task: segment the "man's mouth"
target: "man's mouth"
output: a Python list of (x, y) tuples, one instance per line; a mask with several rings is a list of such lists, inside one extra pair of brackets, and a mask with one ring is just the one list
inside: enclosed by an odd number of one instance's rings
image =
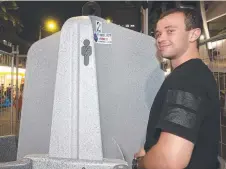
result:
[(158, 47), (160, 48), (158, 49), (163, 50), (168, 47), (172, 45), (162, 45)]

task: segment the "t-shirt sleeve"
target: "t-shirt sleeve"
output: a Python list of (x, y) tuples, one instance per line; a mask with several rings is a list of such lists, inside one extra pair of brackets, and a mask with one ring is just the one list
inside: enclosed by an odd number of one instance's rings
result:
[(168, 91), (164, 100), (163, 106), (159, 121), (158, 122), (156, 126), (157, 129), (161, 129), (161, 131), (167, 132), (178, 136), (188, 140), (194, 143), (194, 145), (197, 139), (199, 130), (202, 123), (206, 115), (205, 106), (205, 99), (206, 101), (205, 95), (201, 93), (202, 89), (197, 86), (196, 87), (188, 86), (183, 86), (179, 89), (175, 88), (172, 88)]

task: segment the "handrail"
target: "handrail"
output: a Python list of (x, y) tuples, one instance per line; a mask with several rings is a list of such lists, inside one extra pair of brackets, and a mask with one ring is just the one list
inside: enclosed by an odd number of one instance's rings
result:
[(2, 50), (0, 50), (0, 53), (11, 55), (13, 54), (11, 53), (9, 53)]
[(203, 45), (209, 42), (212, 42), (224, 39), (226, 39), (226, 33), (222, 33), (224, 34), (217, 35), (208, 39), (204, 40), (199, 42), (199, 46)]

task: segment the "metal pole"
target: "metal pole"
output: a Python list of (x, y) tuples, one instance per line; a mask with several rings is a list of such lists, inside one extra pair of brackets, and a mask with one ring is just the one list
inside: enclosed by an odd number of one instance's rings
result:
[(42, 37), (42, 29), (40, 25), (39, 30), (39, 41)]
[(143, 33), (148, 35), (148, 8), (145, 9), (141, 6), (140, 10), (142, 14), (142, 25)]
[(15, 98), (16, 102), (16, 112), (18, 112), (18, 119), (16, 120), (20, 120), (20, 112), (18, 110), (18, 93), (19, 95), (18, 86), (18, 71), (19, 57), (18, 58), (19, 51), (19, 47), (17, 44), (16, 51), (16, 56), (15, 54), (16, 60), (16, 100)]
[(147, 8), (145, 9), (144, 9), (143, 13), (144, 11), (144, 34), (148, 35), (148, 8)]
[(11, 63), (11, 131), (10, 129), (11, 133), (12, 135), (13, 133), (13, 85), (14, 71), (14, 58), (15, 48), (13, 44), (12, 48), (12, 52)]
[[(200, 6), (201, 14), (203, 22), (203, 27), (206, 39), (209, 39), (210, 37), (207, 23), (206, 16), (205, 6), (204, 1), (200, 1)], [(211, 43), (207, 43), (207, 49), (210, 49), (211, 47)]]

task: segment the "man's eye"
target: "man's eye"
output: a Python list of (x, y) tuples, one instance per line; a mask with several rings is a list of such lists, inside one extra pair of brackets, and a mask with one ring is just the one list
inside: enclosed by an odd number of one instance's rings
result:
[(175, 31), (173, 30), (167, 30), (167, 33), (173, 33)]
[(155, 38), (158, 38), (160, 35), (160, 33), (156, 33), (158, 34), (155, 34)]

